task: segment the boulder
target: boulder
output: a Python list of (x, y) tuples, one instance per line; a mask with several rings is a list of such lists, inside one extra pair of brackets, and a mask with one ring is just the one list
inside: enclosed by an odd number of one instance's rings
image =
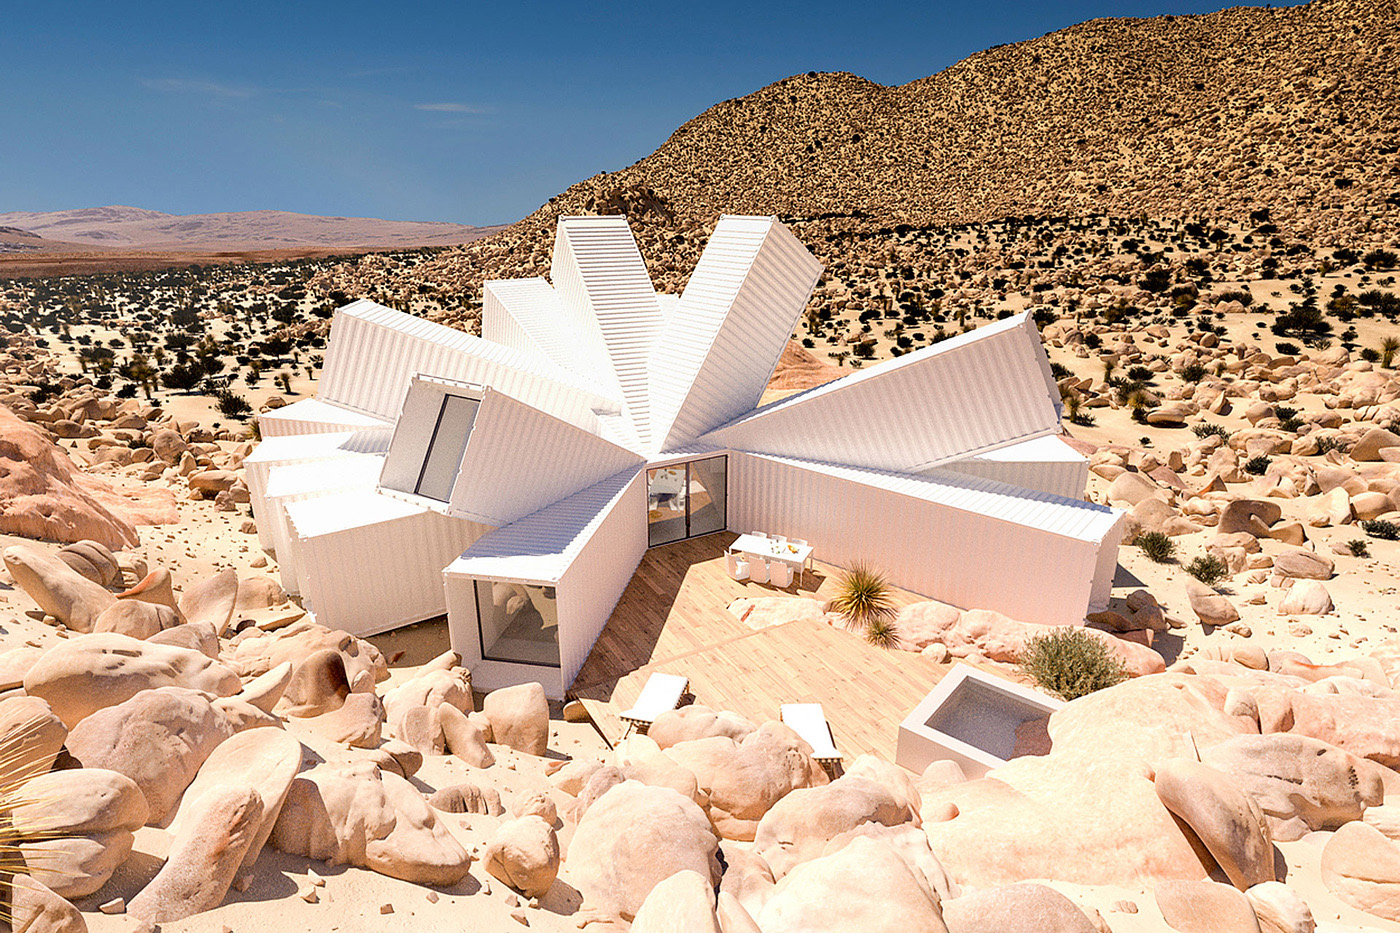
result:
[(310, 718), (339, 709), (351, 692), (351, 685), (343, 657), (338, 650), (326, 648), (315, 651), (297, 664), (276, 708), (282, 715), (301, 718)]
[(779, 722), (768, 722), (739, 742), (723, 735), (680, 742), (667, 749), (665, 755), (694, 774), (699, 790), (708, 798), (710, 818), (721, 838), (751, 841), (762, 817), (781, 799), (793, 790), (827, 783), (826, 773), (811, 757), (811, 747), (789, 728)]
[(310, 655), (320, 650), (329, 648), (339, 652), (344, 660), (349, 682), (354, 684), (366, 678), (370, 684), (381, 682), (389, 676), (387, 663), (379, 650), (372, 644), (342, 631), (330, 629), (304, 618), (270, 632), (248, 627), (241, 631), (232, 639), (224, 655), (228, 663), (244, 677), (255, 677), (265, 673), (285, 662), (292, 662), (294, 667)]
[(173, 579), (169, 571), (164, 568), (159, 567), (151, 571), (134, 586), (118, 594), (116, 598), (139, 600), (168, 607), (179, 612), (178, 602), (174, 594)]
[(249, 876), (279, 816), (293, 780), (301, 767), (303, 756), (303, 747), (295, 737), (280, 729), (265, 728), (240, 732), (218, 746), (205, 761), (193, 781), (186, 790), (170, 826), (170, 831), (177, 836), (199, 823), (201, 809), (199, 802), (205, 794), (222, 785), (249, 787), (257, 791), (261, 804), (261, 813), (237, 875), (240, 879)]
[(490, 722), (495, 742), (527, 754), (541, 756), (546, 753), (549, 735), (549, 710), (543, 687), (537, 683), (528, 683), (491, 691), (483, 701), (483, 713)]
[(82, 914), (69, 902), (29, 875), (21, 874), (11, 876), (8, 882), (7, 913), (8, 927), (15, 933), (87, 933), (88, 928)]
[(518, 818), (526, 816), (538, 816), (551, 826), (555, 826), (559, 823), (557, 805), (549, 794), (541, 791), (533, 791), (519, 794), (515, 799), (511, 808), (512, 815)]
[(1282, 882), (1271, 881), (1250, 888), (1245, 893), (1254, 911), (1262, 933), (1313, 933), (1315, 926), (1313, 915), (1305, 900), (1292, 888)]
[(1229, 776), (1191, 759), (1173, 758), (1158, 764), (1154, 783), (1158, 797), (1168, 809), (1190, 827), (1234, 885), (1241, 890), (1275, 879), (1273, 847), (1267, 824), (1259, 805), (1235, 785)]
[(1273, 572), (1278, 576), (1299, 579), (1327, 580), (1333, 575), (1334, 562), (1323, 554), (1300, 548), (1289, 548), (1274, 557)]
[(391, 729), (396, 735), (400, 735), (405, 727), (405, 719), (412, 709), (424, 708), (437, 717), (442, 706), (450, 706), (464, 714), (473, 712), (474, 706), (469, 673), (460, 667), (446, 668), (429, 666), (400, 685), (386, 692), (385, 697), (386, 717)]
[(160, 460), (169, 465), (176, 465), (188, 450), (188, 444), (176, 431), (169, 429), (159, 429), (151, 434), (148, 444)]
[(56, 554), (56, 558), (89, 580), (105, 588), (115, 585), (121, 578), (121, 570), (117, 559), (110, 549), (99, 542), (88, 540), (82, 540), (61, 548)]
[(1042, 884), (1022, 883), (974, 892), (942, 903), (942, 917), (950, 933), (1099, 933), (1094, 924), (1074, 903), (1054, 889)]
[(863, 776), (847, 775), (826, 785), (795, 790), (783, 797), (759, 820), (754, 839), (754, 852), (768, 863), (776, 879), (781, 879), (797, 865), (820, 856), (829, 842), (835, 837), (868, 822), (876, 822), (888, 826), (911, 822), (918, 825), (921, 821), (918, 811), (892, 789)]
[(6, 783), (15, 785), (31, 777), (49, 772), (65, 742), (68, 730), (45, 701), (37, 697), (18, 695), (0, 699), (0, 762), (4, 766)]
[(1334, 608), (1330, 593), (1322, 582), (1312, 579), (1304, 579), (1298, 581), (1286, 591), (1277, 609), (1280, 615), (1321, 615), (1331, 612)]
[(1311, 737), (1390, 768), (1400, 767), (1400, 697), (1312, 693), (1275, 686), (1265, 686), (1253, 690), (1260, 709), (1260, 731), (1265, 733), (1284, 732)]
[(434, 885), (455, 885), (469, 871), (470, 857), (444, 825), (437, 820), (433, 810), (408, 780), (381, 770), (369, 761), (344, 764), (321, 764), (295, 778), (269, 840), (275, 849), (294, 855), (324, 860), (329, 864), (351, 864), (414, 883)]
[(625, 781), (608, 789), (589, 806), (576, 827), (565, 864), (568, 878), (592, 910), (603, 917), (633, 919), (654, 887), (677, 872), (691, 870), (705, 878), (712, 887), (719, 882), (718, 841), (701, 807), (674, 790)]
[(1362, 817), (1367, 808), (1380, 805), (1384, 797), (1381, 776), (1375, 766), (1324, 742), (1298, 734), (1241, 735), (1202, 750), (1203, 763), (1227, 775), (1230, 781), (1259, 804), (1274, 840), (1290, 841), (1302, 838), (1309, 831), (1331, 829)]
[(486, 871), (526, 897), (542, 897), (547, 894), (557, 877), (560, 865), (560, 852), (558, 839), (552, 826), (539, 816), (528, 815), (503, 823), (492, 836), (483, 856), (483, 863)]
[(237, 694), (237, 698), (267, 712), (271, 713), (285, 691), (293, 676), (293, 664), (289, 660), (258, 676), (244, 685), (242, 690)]
[(1244, 894), (1228, 885), (1207, 881), (1166, 881), (1158, 884), (1154, 891), (1156, 903), (1167, 924), (1179, 933), (1260, 933), (1258, 923), (1249, 900)]
[(106, 768), (128, 776), (139, 786), (150, 808), (149, 822), (161, 825), (212, 751), (232, 735), (232, 728), (202, 692), (178, 687), (162, 687), (141, 692), (120, 704), (95, 712), (75, 725), (67, 738), (68, 753), (86, 768)]
[[(948, 933), (936, 895), (929, 891), (893, 850), (873, 839), (858, 839), (834, 853), (805, 862), (779, 881), (776, 890), (756, 918), (762, 933), (809, 933), (814, 930), (857, 930), (863, 933)], [(850, 884), (852, 878), (861, 878), (861, 884)]]
[(9, 818), (22, 835), (41, 840), (22, 844), (22, 849), (32, 865), (31, 871), (40, 881), (64, 897), (84, 897), (100, 889), (130, 853), (134, 842), (134, 832), (146, 823), (149, 811), (142, 792), (130, 778), (112, 771), (97, 769), (69, 769), (44, 774), (29, 781), (22, 792), (23, 802), (14, 808)]
[(708, 880), (696, 872), (685, 870), (676, 873), (657, 884), (638, 911), (631, 927), (632, 933), (731, 933), (722, 929), (716, 912), (715, 893)]
[(264, 807), (259, 794), (252, 787), (220, 784), (205, 790), (192, 805), (187, 822), (175, 836), (170, 853), (163, 867), (130, 903), (128, 913), (149, 923), (170, 923), (216, 907), (222, 902), (259, 830)]
[(447, 750), (467, 764), (477, 768), (489, 768), (495, 763), (495, 759), (487, 744), (484, 730), (459, 709), (449, 704), (444, 704), (437, 708)]
[(205, 623), (196, 624), (185, 623), (172, 626), (152, 635), (146, 640), (156, 644), (169, 645), (197, 651), (214, 660), (218, 660), (219, 650), (219, 639), (212, 625)]
[(1267, 499), (1237, 499), (1226, 504), (1220, 513), (1217, 530), (1220, 534), (1243, 532), (1259, 537), (1268, 537), (1268, 529), (1282, 517), (1282, 509), (1277, 503)]
[(57, 716), (70, 728), (97, 710), (120, 704), (144, 690), (170, 686), (187, 688), (219, 696), (238, 694), (242, 684), (234, 672), (197, 651), (134, 639), (114, 632), (79, 636), (49, 650), (24, 676), (25, 693), (45, 699)]
[(287, 594), (272, 576), (259, 575), (238, 580), (235, 610), (259, 610), (270, 609), (285, 604), (288, 599)]
[(1188, 579), (1185, 584), (1191, 608), (1203, 625), (1219, 627), (1239, 620), (1240, 614), (1229, 599), (1197, 580)]
[(316, 731), (335, 742), (355, 748), (376, 748), (380, 745), (385, 713), (383, 703), (376, 693), (350, 693), (339, 708), (316, 717), (314, 724)]
[(553, 787), (571, 796), (577, 797), (592, 776), (605, 766), (599, 760), (588, 758), (575, 758), (565, 763), (556, 770), (549, 774), (549, 781)]
[(726, 710), (717, 711), (699, 704), (692, 704), (659, 714), (646, 733), (663, 750), (682, 742), (717, 736), (723, 736), (740, 743), (758, 727), (747, 718)]
[(1361, 821), (1354, 821), (1344, 825), (1332, 835), (1323, 848), (1321, 858), (1321, 877), (1328, 890), (1339, 899), (1360, 910), (1390, 921), (1400, 922), (1400, 848), (1377, 829)]
[(91, 631), (96, 633), (113, 632), (144, 641), (167, 629), (175, 628), (181, 625), (179, 614), (168, 606), (131, 599), (122, 599), (115, 602), (102, 611), (91, 626)]
[(911, 822), (889, 827), (878, 823), (864, 823), (833, 838), (823, 850), (823, 855), (830, 855), (856, 839), (873, 839), (887, 846), (901, 858), (926, 889), (932, 892), (943, 902), (961, 895), (961, 889), (948, 875), (932, 850), (926, 834)]
[(482, 787), (469, 783), (464, 783), (442, 788), (428, 797), (428, 803), (433, 807), (444, 812), (498, 816), (505, 812), (498, 791), (490, 787)]
[(112, 594), (62, 562), (29, 545), (14, 545), (4, 549), (3, 558), (6, 567), (15, 581), (44, 611), (75, 631), (89, 633), (100, 614), (117, 600)]
[(1369, 430), (1354, 444), (1348, 453), (1352, 460), (1358, 462), (1375, 462), (1382, 461), (1381, 449), (1400, 446), (1400, 436), (1391, 431), (1377, 427)]
[(180, 613), (191, 623), (211, 623), (218, 634), (224, 634), (231, 621), (239, 591), (239, 581), (235, 570), (227, 569), (201, 582), (183, 594), (178, 603)]

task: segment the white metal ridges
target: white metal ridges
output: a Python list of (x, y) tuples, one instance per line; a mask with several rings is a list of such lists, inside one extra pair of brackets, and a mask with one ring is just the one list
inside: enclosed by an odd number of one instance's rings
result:
[(1055, 435), (1046, 435), (970, 457), (948, 462), (930, 471), (952, 471), (1070, 498), (1083, 499), (1087, 483), (1089, 461)]
[(567, 316), (582, 334), (584, 343), (577, 351), (592, 360), (602, 349), (623, 395), (629, 417), (641, 438), (647, 438), (649, 420), (648, 359), (661, 327), (662, 316), (653, 285), (624, 215), (560, 217), (555, 243), (550, 276)]
[(623, 470), (641, 465), (640, 455), (488, 388), (484, 393), (465, 450), (449, 505), (451, 514), (494, 526), (503, 526), (569, 496)]
[(615, 377), (606, 357), (591, 360), (579, 351), (585, 340), (584, 335), (566, 313), (554, 288), (541, 277), (514, 280), (495, 280), (486, 282), (483, 289), (482, 338), (530, 355), (536, 355), (596, 385), (599, 392), (617, 392)]
[(1059, 431), (1058, 392), (1039, 378), (1039, 360), (1045, 356), (1038, 333), (1027, 315), (1020, 315), (875, 366), (769, 405), (713, 431), (703, 439), (725, 447), (908, 473), (920, 472), (945, 463)]
[(720, 219), (652, 355), (649, 372), (653, 396), (651, 446), (653, 452), (684, 445), (709, 430), (754, 409), (822, 271), (821, 265), (784, 225), (769, 217), (725, 216)]

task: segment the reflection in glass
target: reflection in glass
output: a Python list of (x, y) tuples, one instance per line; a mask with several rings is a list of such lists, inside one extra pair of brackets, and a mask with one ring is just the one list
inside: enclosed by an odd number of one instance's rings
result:
[(649, 546), (653, 546), (680, 540), (686, 537), (686, 464), (648, 469)]
[(443, 399), (435, 427), (414, 492), (423, 496), (445, 502), (449, 501), (479, 404), (477, 400), (447, 394)]
[(725, 498), (726, 490), (726, 457), (714, 457), (689, 463), (690, 479), (688, 487), (689, 525), (688, 536), (692, 537), (723, 531), (726, 526)]
[(649, 545), (653, 546), (725, 530), (728, 521), (725, 509), (727, 459), (724, 455), (647, 470)]
[(498, 661), (556, 667), (560, 665), (558, 641), (558, 614), (554, 588), (509, 581), (475, 580), (479, 627), (483, 659)]

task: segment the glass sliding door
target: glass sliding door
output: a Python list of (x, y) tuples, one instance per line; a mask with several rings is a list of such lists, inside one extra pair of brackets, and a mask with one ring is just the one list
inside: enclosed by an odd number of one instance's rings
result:
[(556, 594), (554, 588), (509, 581), (475, 580), (477, 612), (482, 658), (487, 660), (555, 667), (560, 667)]
[(727, 459), (724, 455), (647, 470), (649, 545), (654, 546), (721, 531), (726, 528)]

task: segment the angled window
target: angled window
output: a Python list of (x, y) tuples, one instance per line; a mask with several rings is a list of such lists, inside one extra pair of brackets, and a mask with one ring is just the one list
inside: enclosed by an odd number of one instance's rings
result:
[(487, 660), (555, 667), (560, 665), (558, 637), (558, 615), (555, 588), (520, 582), (477, 579), (475, 583), (480, 641), (483, 660)]
[(454, 395), (444, 395), (413, 492), (420, 495), (441, 501), (448, 501), (460, 468), (468, 438), (480, 403), (478, 400)]

